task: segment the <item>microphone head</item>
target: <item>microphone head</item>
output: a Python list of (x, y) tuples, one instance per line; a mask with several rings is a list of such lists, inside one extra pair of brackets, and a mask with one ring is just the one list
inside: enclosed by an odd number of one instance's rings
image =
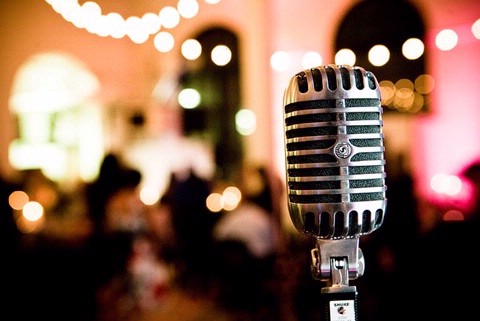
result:
[(340, 239), (357, 237), (374, 231), (382, 225), (387, 203), (385, 178), (384, 140), (380, 89), (376, 78), (372, 73), (357, 66), (353, 67), (345, 65), (326, 65), (302, 71), (292, 77), (284, 95), (284, 115), (287, 188), (289, 213), (294, 225), (299, 232), (323, 239)]

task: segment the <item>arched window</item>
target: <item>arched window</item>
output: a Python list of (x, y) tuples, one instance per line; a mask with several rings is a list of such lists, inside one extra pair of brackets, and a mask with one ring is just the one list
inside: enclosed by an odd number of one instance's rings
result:
[(100, 88), (100, 83), (96, 76), (87, 67), (83, 62), (74, 57), (64, 53), (50, 52), (34, 55), (24, 62), (15, 75), (14, 83), (9, 102), (10, 108), (17, 120), (18, 131), (17, 138), (9, 145), (9, 160), (12, 166), (18, 170), (33, 169), (40, 169), (51, 179), (58, 181), (75, 180), (79, 178), (87, 180), (91, 179), (95, 176), (103, 153), (101, 119), (98, 109), (93, 102), (92, 98)]
[(215, 27), (205, 30), (194, 37), (201, 45), (201, 55), (193, 60), (185, 60), (185, 70), (182, 76), (181, 83), (183, 89), (194, 89), (199, 93), (200, 101), (198, 107), (183, 110), (184, 135), (189, 136), (198, 136), (211, 142), (215, 150), (215, 160), (218, 168), (218, 172), (221, 177), (227, 179), (238, 170), (242, 159), (243, 149), (241, 138), (235, 128), (235, 116), (239, 109), (240, 103), (239, 63), (238, 58), (238, 40), (236, 35), (230, 31), (219, 27)]
[[(422, 18), (416, 8), (406, 1), (400, 0), (369, 0), (360, 2), (351, 9), (340, 23), (335, 40), (335, 52), (346, 48), (352, 50), (356, 56), (355, 64), (373, 72), (382, 86), (382, 102), (385, 112), (399, 112), (407, 114), (415, 114), (421, 112), (429, 111), (428, 97), (431, 79), (426, 73), (424, 53), (415, 59), (407, 59), (402, 50), (403, 46), (408, 39), (414, 38), (425, 42), (425, 28)], [(383, 65), (378, 66), (373, 64), (369, 58), (369, 53), (374, 45), (382, 45), (388, 48), (390, 56), (388, 61)]]

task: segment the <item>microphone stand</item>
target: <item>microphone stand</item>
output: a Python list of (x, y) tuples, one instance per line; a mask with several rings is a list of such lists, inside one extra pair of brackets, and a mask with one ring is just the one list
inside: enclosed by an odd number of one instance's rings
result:
[(313, 278), (318, 280), (327, 282), (327, 285), (321, 289), (321, 304), (322, 314), (327, 321), (358, 321), (358, 293), (355, 286), (349, 285), (349, 280), (357, 278), (363, 274), (365, 265), (363, 254), (359, 246), (359, 236), (346, 239), (327, 239), (315, 238), (316, 247), (311, 252), (311, 270)]

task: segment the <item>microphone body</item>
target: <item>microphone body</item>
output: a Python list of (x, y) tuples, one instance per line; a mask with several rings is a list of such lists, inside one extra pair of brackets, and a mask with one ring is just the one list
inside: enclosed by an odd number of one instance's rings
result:
[(387, 203), (385, 179), (386, 178), (382, 126), (383, 127), (380, 88), (374, 75), (358, 66), (353, 67), (345, 65), (326, 65), (302, 71), (293, 76), (284, 94), (284, 111), (286, 171), (288, 206), (291, 219), (298, 232), (314, 237), (317, 241), (318, 247), (312, 254), (314, 276), (320, 279), (344, 284), (347, 280), (333, 280), (336, 276), (330, 259), (336, 257), (348, 257), (348, 279), (355, 279), (363, 274), (364, 267), (363, 256), (358, 246), (358, 236), (368, 234), (380, 227), (383, 221)]
[(363, 275), (365, 266), (362, 252), (359, 246), (359, 237), (372, 232), (382, 225), (387, 204), (385, 178), (384, 140), (380, 88), (374, 75), (358, 66), (326, 65), (302, 71), (293, 76), (284, 94), (284, 112), (286, 175), (289, 213), (293, 224), (299, 232), (314, 237), (316, 246), (311, 252), (311, 270), (314, 278), (327, 282), (327, 287), (322, 288), (322, 310), (327, 320), (357, 320), (358, 312), (357, 287), (349, 285), (349, 281)]

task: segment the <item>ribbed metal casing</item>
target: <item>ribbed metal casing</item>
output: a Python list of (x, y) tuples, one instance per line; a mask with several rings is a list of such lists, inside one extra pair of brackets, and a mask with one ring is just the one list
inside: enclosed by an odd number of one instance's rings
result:
[(328, 65), (302, 71), (293, 76), (284, 94), (285, 147), (288, 203), (291, 219), (297, 229), (302, 233), (325, 239), (349, 238), (370, 233), (378, 228), (383, 222), (387, 202), (386, 198), (384, 146), (384, 140), (380, 89), (375, 75), (358, 66)]

